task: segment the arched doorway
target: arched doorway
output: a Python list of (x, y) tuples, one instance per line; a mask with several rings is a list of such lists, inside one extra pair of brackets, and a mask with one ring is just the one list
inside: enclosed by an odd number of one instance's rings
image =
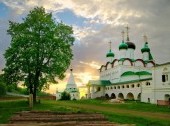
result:
[(134, 100), (134, 95), (132, 93), (128, 93), (126, 98), (130, 100)]
[(137, 100), (141, 101), (141, 93), (139, 93), (137, 97)]
[(123, 100), (124, 99), (124, 95), (121, 93), (119, 93), (118, 95), (118, 99), (119, 98)]
[(108, 99), (109, 99), (109, 95), (107, 94), (105, 94), (105, 98)]
[(170, 95), (169, 94), (165, 94), (165, 101), (170, 101)]
[(111, 95), (111, 99), (116, 99), (116, 96), (113, 92)]

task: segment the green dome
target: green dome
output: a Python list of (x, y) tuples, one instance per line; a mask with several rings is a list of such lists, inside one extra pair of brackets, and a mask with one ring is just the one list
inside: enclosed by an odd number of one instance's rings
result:
[(141, 50), (142, 53), (146, 52), (150, 52), (150, 48), (148, 47), (148, 43), (146, 42), (144, 46)]
[(114, 53), (110, 50), (107, 54), (106, 57), (114, 57)]
[(123, 40), (122, 42), (119, 46), (119, 50), (123, 49), (127, 49), (128, 47), (129, 46), (125, 43), (124, 42)]

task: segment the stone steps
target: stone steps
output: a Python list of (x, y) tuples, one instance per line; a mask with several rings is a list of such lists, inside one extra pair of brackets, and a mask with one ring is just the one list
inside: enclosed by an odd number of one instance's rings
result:
[(69, 126), (67, 125), (74, 126), (136, 126), (134, 125), (122, 125), (113, 123), (108, 121), (106, 117), (104, 115), (97, 113), (75, 113), (71, 112), (67, 113), (60, 112), (42, 111), (22, 111), (24, 112), (15, 113), (15, 114), (10, 120), (10, 124), (0, 124), (0, 126)]

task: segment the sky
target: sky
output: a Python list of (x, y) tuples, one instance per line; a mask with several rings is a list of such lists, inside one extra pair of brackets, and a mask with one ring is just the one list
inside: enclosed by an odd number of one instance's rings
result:
[[(88, 80), (94, 79), (98, 79), (99, 73), (98, 69), (99, 69), (101, 65), (107, 63), (106, 54), (109, 50), (109, 46), (108, 42), (111, 41), (112, 43), (112, 49), (115, 55), (115, 58), (118, 58), (119, 52), (118, 47), (122, 40), (121, 33), (125, 28), (128, 25), (130, 29), (129, 32), (130, 39), (136, 46), (135, 54), (135, 58), (142, 58), (141, 49), (144, 44), (143, 36), (145, 33), (148, 37), (148, 41), (150, 49), (156, 63), (160, 64), (170, 61), (170, 17), (170, 0), (144, 0), (146, 1), (138, 0), (0, 0), (0, 69), (3, 69), (5, 65), (5, 60), (3, 56), (6, 49), (10, 46), (10, 42), (11, 38), (6, 32), (9, 26), (8, 21), (22, 22), (22, 18), (26, 17), (30, 10), (38, 6), (43, 6), (46, 10), (47, 13), (51, 12), (55, 21), (58, 22), (62, 21), (66, 24), (72, 26), (74, 31), (74, 36), (76, 39), (74, 44), (73, 49), (74, 56), (72, 62), (76, 83), (80, 86), (87, 84)], [(67, 82), (69, 74), (69, 69), (66, 73), (66, 77), (63, 81), (59, 81), (60, 84), (56, 85), (52, 85), (50, 90), (53, 94), (56, 89), (62, 90)]]

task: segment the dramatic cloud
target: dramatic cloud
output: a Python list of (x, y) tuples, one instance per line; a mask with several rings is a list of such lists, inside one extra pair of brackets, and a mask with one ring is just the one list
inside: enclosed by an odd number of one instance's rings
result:
[[(16, 21), (21, 22), (23, 17), (25, 17), (31, 9), (37, 6), (43, 6), (47, 12), (52, 12), (54, 17), (56, 21), (62, 21), (68, 24), (73, 26), (74, 34), (76, 41), (73, 48), (74, 58), (72, 62), (77, 83), (81, 84), (87, 83), (89, 79), (93, 79), (98, 77), (98, 66), (104, 64), (107, 60), (105, 56), (108, 51), (108, 42), (112, 40), (112, 49), (115, 54), (115, 58), (118, 58), (119, 52), (118, 47), (122, 39), (121, 35), (121, 31), (126, 29), (124, 27), (128, 24), (130, 28), (130, 40), (136, 44), (135, 57), (138, 58), (142, 58), (140, 50), (143, 46), (143, 35), (147, 33), (148, 37), (149, 47), (151, 48), (151, 52), (157, 64), (158, 63), (162, 63), (170, 61), (170, 44), (169, 39), (170, 31), (170, 27), (169, 23), (170, 19), (170, 0), (149, 0), (147, 1), (135, 0), (71, 0), (63, 1), (65, 0), (0, 0), (0, 11), (4, 13), (0, 17), (0, 44), (1, 42), (0, 51), (0, 67), (3, 68), (4, 66), (4, 59), (2, 55), (5, 51), (9, 45), (10, 41), (10, 37), (5, 33), (8, 28), (8, 20)], [(65, 81), (67, 81), (68, 75), (68, 71), (67, 74)]]

